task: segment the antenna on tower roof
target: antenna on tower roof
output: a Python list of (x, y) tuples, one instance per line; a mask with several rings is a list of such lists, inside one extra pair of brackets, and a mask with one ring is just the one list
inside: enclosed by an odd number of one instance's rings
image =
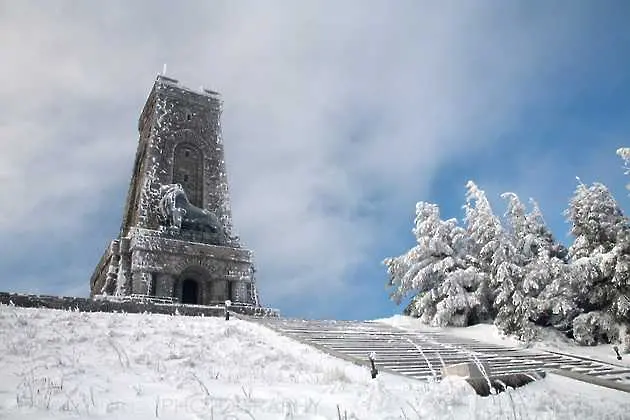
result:
[(165, 76), (167, 71), (167, 64), (165, 63), (164, 62), (162, 71), (161, 75)]

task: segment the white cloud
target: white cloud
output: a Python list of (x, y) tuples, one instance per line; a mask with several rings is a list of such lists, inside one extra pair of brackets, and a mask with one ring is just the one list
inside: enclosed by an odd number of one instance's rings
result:
[[(414, 195), (425, 188), (444, 160), (465, 154), (493, 140), (493, 135), (543, 94), (555, 70), (567, 61), (566, 48), (578, 42), (580, 14), (564, 10), (562, 23), (555, 20), (553, 9), (524, 16), (516, 8), (477, 3), (360, 1), (356, 2), (183, 2), (118, 2), (103, 4), (68, 2), (14, 2), (0, 14), (0, 96), (3, 100), (0, 124), (0, 195), (20, 198), (0, 207), (0, 236), (25, 229), (100, 229), (96, 226), (84, 226), (85, 215), (104, 204), (102, 192), (127, 182), (135, 148), (137, 116), (155, 75), (167, 61), (170, 75), (193, 87), (203, 84), (222, 93), (226, 102), (223, 123), (236, 229), (256, 252), (267, 302), (301, 294), (323, 297), (348, 285), (343, 275), (363, 260), (387, 222), (364, 212), (370, 197), (377, 193), (387, 206), (409, 208)], [(25, 224), (20, 223), (37, 209), (48, 209), (57, 223), (46, 217)]]

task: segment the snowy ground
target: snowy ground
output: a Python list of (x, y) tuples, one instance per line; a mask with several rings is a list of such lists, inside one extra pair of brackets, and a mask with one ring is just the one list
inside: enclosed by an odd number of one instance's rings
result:
[(512, 337), (501, 334), (493, 324), (481, 324), (464, 328), (453, 327), (439, 328), (430, 327), (423, 324), (416, 318), (400, 315), (396, 315), (389, 318), (381, 319), (377, 321), (405, 329), (420, 331), (444, 331), (457, 336), (479, 340), (486, 343), (517, 347), (526, 347), (536, 349), (554, 351), (590, 358), (622, 366), (630, 366), (630, 354), (622, 355), (623, 359), (619, 361), (611, 345), (585, 346), (579, 346), (559, 333), (552, 330), (547, 331), (542, 341), (526, 344)]
[(626, 394), (557, 377), (551, 377), (518, 390), (485, 398), (479, 397), (462, 381), (447, 381), (431, 384), (385, 374), (371, 381), (367, 369), (335, 359), (316, 350), (292, 341), (258, 325), (236, 319), (198, 318), (161, 315), (85, 313), (18, 308), (0, 305), (0, 418), (16, 419), (80, 418), (97, 419), (328, 419), (355, 419), (561, 419), (630, 419), (630, 400)]

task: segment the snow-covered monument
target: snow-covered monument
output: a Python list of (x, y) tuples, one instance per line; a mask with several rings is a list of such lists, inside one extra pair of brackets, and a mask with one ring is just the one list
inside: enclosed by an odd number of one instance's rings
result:
[(223, 303), (227, 300), (237, 303), (258, 306), (258, 298), (255, 284), (252, 252), (242, 247), (238, 237), (232, 235), (232, 220), (220, 122), (222, 104), (218, 93), (208, 90), (194, 91), (181, 86), (178, 81), (164, 76), (158, 76), (139, 118), (139, 141), (119, 236), (110, 243), (91, 277), (91, 296), (103, 295), (114, 296), (144, 295), (182, 303), (208, 305)]

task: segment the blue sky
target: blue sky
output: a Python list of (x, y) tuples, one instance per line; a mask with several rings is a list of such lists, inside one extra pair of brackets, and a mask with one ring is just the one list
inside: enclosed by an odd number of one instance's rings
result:
[(383, 258), (400, 254), (415, 243), (410, 233), (416, 201), (440, 203), (444, 217), (461, 217), (465, 183), (470, 178), (489, 194), (497, 213), (503, 212), (499, 193), (509, 191), (538, 200), (550, 226), (561, 240), (570, 241), (562, 214), (579, 178), (588, 183), (600, 180), (610, 187), (624, 208), (630, 210), (621, 161), (614, 150), (630, 143), (630, 4), (624, 1), (580, 2), (443, 2), (363, 0), (342, 2), (181, 1), (175, 9), (170, 2), (107, 2), (107, 6), (64, 1), (49, 3), (34, 1), (0, 3), (0, 144), (0, 285), (2, 291), (87, 295), (89, 276), (107, 244), (118, 232), (137, 140), (137, 118), (157, 73), (168, 63), (167, 74), (194, 88), (201, 85), (224, 94), (223, 128), (235, 226), (242, 239), (256, 253), (262, 301), (291, 316), (352, 319), (386, 316), (401, 311), (388, 300)]

